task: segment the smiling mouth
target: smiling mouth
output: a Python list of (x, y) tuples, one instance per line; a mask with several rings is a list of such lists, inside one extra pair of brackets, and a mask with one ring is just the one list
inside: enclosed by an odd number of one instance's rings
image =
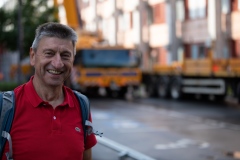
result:
[(57, 75), (61, 74), (62, 72), (55, 70), (48, 70), (48, 72), (52, 74)]

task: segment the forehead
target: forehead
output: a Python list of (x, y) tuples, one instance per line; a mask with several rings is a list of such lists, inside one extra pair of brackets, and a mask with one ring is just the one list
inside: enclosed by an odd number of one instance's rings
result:
[(38, 49), (44, 49), (42, 50), (46, 49), (59, 50), (67, 50), (71, 52), (75, 51), (74, 50), (74, 47), (72, 41), (67, 39), (63, 39), (55, 37), (43, 37), (39, 42)]

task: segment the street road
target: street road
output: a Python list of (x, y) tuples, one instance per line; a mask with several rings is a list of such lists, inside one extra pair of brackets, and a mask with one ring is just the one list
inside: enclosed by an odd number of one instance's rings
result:
[[(143, 158), (145, 156), (150, 159), (161, 160), (233, 160), (234, 158), (226, 155), (227, 152), (240, 151), (240, 109), (236, 107), (225, 103), (205, 102), (201, 100), (195, 100), (177, 101), (148, 98), (133, 100), (135, 101), (128, 101), (116, 99), (96, 98), (90, 98), (91, 102), (91, 107), (94, 125), (95, 129), (104, 132), (103, 137), (98, 137), (99, 142), (93, 149), (93, 160), (118, 160), (121, 155), (139, 155)], [(116, 150), (125, 149), (120, 153)], [(112, 145), (110, 148), (108, 145)]]

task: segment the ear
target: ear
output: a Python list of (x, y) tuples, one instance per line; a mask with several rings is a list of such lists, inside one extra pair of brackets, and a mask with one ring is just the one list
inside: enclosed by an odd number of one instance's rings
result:
[(34, 66), (35, 64), (35, 54), (37, 53), (35, 53), (33, 48), (31, 46), (29, 54), (30, 58), (30, 62), (31, 66)]

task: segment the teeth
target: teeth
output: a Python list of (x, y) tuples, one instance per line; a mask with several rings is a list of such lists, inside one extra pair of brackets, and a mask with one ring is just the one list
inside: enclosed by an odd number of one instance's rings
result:
[(54, 70), (48, 70), (49, 73), (56, 74), (60, 74), (61, 72)]

